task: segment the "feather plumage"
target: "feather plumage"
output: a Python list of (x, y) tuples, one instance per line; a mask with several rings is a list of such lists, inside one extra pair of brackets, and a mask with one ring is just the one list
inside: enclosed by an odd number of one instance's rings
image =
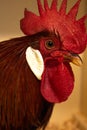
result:
[(40, 89), (40, 81), (36, 79), (36, 78), (30, 70), (25, 57), (25, 52), (27, 47), (31, 45), (34, 48), (38, 48), (38, 42), (37, 45), (32, 42), (34, 42), (33, 39), (37, 41), (37, 39), (40, 37), (34, 36), (30, 37), (32, 38), (25, 36), (27, 37), (23, 37), (10, 40), (6, 41), (0, 43), (0, 130), (19, 130), (17, 129), (24, 130), (29, 130), (39, 128), (42, 126), (45, 127), (47, 121), (48, 121), (52, 111), (53, 105), (54, 104), (49, 103), (41, 96)]

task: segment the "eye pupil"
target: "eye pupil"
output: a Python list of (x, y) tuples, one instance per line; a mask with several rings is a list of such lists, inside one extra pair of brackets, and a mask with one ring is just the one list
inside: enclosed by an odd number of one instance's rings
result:
[(48, 41), (48, 44), (50, 47), (53, 46), (53, 42), (52, 41)]
[(46, 42), (46, 46), (48, 49), (52, 49), (50, 48), (54, 47), (54, 42), (51, 40), (50, 40)]

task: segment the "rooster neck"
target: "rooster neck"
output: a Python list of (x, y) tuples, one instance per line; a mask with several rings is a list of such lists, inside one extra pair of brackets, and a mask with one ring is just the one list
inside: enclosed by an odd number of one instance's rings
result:
[[(25, 57), (25, 52), (27, 47), (30, 46), (32, 41), (34, 41), (33, 37), (29, 37), (27, 36), (13, 39), (6, 41), (0, 43), (0, 130), (8, 130), (19, 129), (26, 130), (24, 129), (31, 130), (32, 128), (36, 129), (37, 128), (44, 127), (47, 123), (48, 122), (52, 112), (53, 108), (53, 104), (46, 101), (42, 96), (40, 90), (40, 81), (38, 81), (29, 68), (29, 67), (27, 64)], [(35, 40), (38, 39), (38, 36), (35, 36)]]

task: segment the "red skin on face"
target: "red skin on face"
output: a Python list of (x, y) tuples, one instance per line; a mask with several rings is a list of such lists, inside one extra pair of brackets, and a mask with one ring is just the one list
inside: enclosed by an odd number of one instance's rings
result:
[[(45, 38), (41, 38), (43, 39), (40, 41), (40, 52), (41, 52), (44, 59), (44, 67), (45, 65), (44, 71), (42, 76), (41, 85), (41, 92), (43, 96), (46, 100), (50, 102), (54, 102), (56, 103), (65, 101), (68, 98), (72, 91), (74, 86), (74, 76), (71, 68), (68, 62), (65, 62), (64, 59), (63, 53), (67, 55), (68, 52), (64, 50), (63, 52), (63, 50), (61, 51), (60, 43), (61, 41), (57, 40), (59, 39), (54, 36), (55, 37), (51, 37), (53, 36), (49, 37), (49, 39)], [(47, 41), (51, 39), (52, 40), (54, 44), (52, 48), (51, 49), (47, 49), (45, 44), (46, 44)]]

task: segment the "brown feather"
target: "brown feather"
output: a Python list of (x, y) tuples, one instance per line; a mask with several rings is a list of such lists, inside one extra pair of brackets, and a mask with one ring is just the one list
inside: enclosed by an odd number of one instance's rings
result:
[(28, 46), (32, 46), (35, 48), (39, 49), (39, 45), (38, 42), (34, 43), (34, 41), (38, 41), (41, 36), (45, 36), (46, 34), (45, 32), (45, 35), (42, 31), (42, 33), (32, 36), (31, 37), (27, 36), (22, 37), (13, 39), (6, 41), (0, 43), (0, 130), (35, 130), (38, 128), (44, 127), (43, 128), (43, 129), (48, 122), (52, 112), (53, 106), (53, 104), (49, 103), (41, 96), (40, 89), (40, 81), (36, 79), (36, 78), (31, 71), (26, 61), (25, 54), (26, 49)]

